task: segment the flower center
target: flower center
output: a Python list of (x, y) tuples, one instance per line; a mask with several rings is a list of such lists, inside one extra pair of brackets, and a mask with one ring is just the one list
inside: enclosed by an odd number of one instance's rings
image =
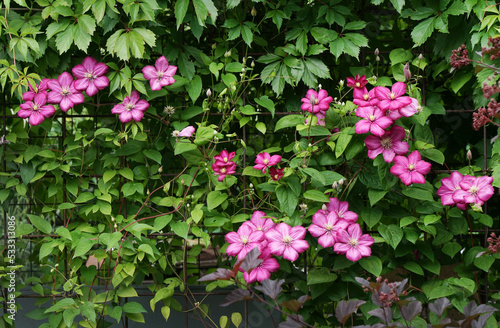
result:
[(358, 89), (361, 85), (360, 82), (356, 82), (356, 84), (355, 84)]
[(380, 142), (383, 149), (391, 149), (392, 147), (392, 142), (391, 138), (382, 138)]
[(476, 186), (472, 186), (468, 191), (471, 195), (476, 196), (479, 191), (479, 190)]
[(162, 79), (163, 75), (164, 77), (164, 72), (159, 71), (158, 73), (157, 71), (157, 75), (158, 79)]
[(352, 247), (357, 247), (358, 245), (358, 240), (353, 238), (349, 238), (349, 240), (348, 244)]
[(396, 96), (393, 92), (392, 94), (391, 92), (390, 97), (392, 100), (395, 99)]
[(319, 102), (320, 101), (313, 96), (311, 96), (310, 103), (313, 105), (317, 105)]
[(128, 103), (125, 107), (125, 108), (127, 111), (131, 111), (134, 107), (134, 105), (130, 103)]
[(248, 242), (248, 238), (246, 237), (242, 237), (241, 241), (243, 244), (247, 244)]
[(410, 164), (408, 167), (408, 169), (410, 172), (415, 170), (415, 165), (414, 164)]
[(369, 94), (364, 94), (363, 97), (365, 101), (369, 100), (370, 96), (369, 98)]
[(68, 87), (63, 87), (61, 91), (61, 94), (64, 96), (66, 96), (70, 94), (70, 91)]
[(275, 180), (278, 180), (279, 179), (279, 175), (277, 174), (275, 174), (274, 177)]
[(84, 74), (84, 76), (86, 79), (90, 79), (91, 80), (95, 79), (95, 77), (92, 73), (88, 72)]
[(333, 230), (333, 226), (331, 224), (327, 224), (325, 227), (325, 229), (327, 232), (331, 232), (329, 231)]
[(228, 162), (228, 157), (224, 157), (223, 160), (224, 158), (224, 162)]
[(226, 173), (226, 168), (221, 168), (220, 172), (221, 170), (221, 173)]
[(34, 103), (33, 110), (34, 111), (38, 111), (39, 107), (35, 104)]
[(374, 115), (370, 115), (369, 118), (369, 119), (371, 122), (375, 121), (376, 117)]
[(266, 166), (269, 162), (269, 160), (268, 159), (264, 159), (263, 162)]
[(291, 237), (289, 236), (284, 236), (282, 241), (286, 246), (290, 246), (290, 245), (292, 241)]

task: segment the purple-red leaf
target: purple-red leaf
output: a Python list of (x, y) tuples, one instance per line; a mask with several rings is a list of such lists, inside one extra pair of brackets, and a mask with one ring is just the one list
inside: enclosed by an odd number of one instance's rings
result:
[(305, 327), (304, 320), (302, 316), (298, 315), (291, 315), (287, 317), (285, 321), (280, 323), (278, 327), (281, 328), (301, 328)]
[(223, 280), (228, 280), (234, 277), (234, 273), (230, 270), (222, 268), (218, 268), (216, 271), (210, 274), (204, 276), (197, 280), (200, 281), (204, 281)]
[(422, 305), (420, 301), (413, 301), (409, 303), (408, 304), (401, 307), (401, 314), (404, 319), (409, 322), (411, 322), (422, 310)]
[(220, 306), (225, 307), (232, 304), (233, 303), (244, 300), (248, 300), (252, 299), (251, 294), (248, 290), (241, 289), (237, 289), (232, 291), (226, 296), (226, 297), (224, 301), (220, 304)]
[(429, 304), (429, 309), (434, 313), (440, 318), (443, 314), (446, 309), (451, 305), (451, 302), (446, 298), (439, 298), (441, 299), (437, 299), (434, 303)]
[(259, 247), (256, 247), (249, 252), (248, 252), (240, 266), (243, 270), (249, 273), (255, 268), (261, 264), (263, 260), (258, 258), (260, 256), (260, 252), (258, 248)]
[(365, 301), (357, 300), (350, 300), (347, 302), (343, 300), (338, 304), (338, 305), (336, 309), (335, 310), (336, 319), (344, 325), (347, 320), (357, 309), (358, 308), (365, 303), (367, 303)]
[(375, 316), (381, 319), (385, 324), (392, 322), (393, 314), (393, 312), (391, 308), (389, 307), (382, 307), (384, 308), (379, 308), (369, 311), (368, 314)]
[(263, 281), (262, 282), (262, 286), (260, 286), (254, 287), (258, 290), (259, 290), (274, 300), (275, 300), (282, 291), (281, 285), (284, 283), (284, 279), (278, 280), (273, 280), (267, 279)]

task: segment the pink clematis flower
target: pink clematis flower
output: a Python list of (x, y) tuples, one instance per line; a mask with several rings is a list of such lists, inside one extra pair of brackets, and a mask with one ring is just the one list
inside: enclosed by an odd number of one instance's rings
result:
[(283, 156), (277, 155), (273, 155), (272, 157), (269, 153), (265, 152), (263, 152), (258, 154), (256, 159), (255, 161), (256, 165), (253, 166), (254, 169), (261, 170), (264, 174), (265, 172), (267, 167), (273, 166), (277, 164), (281, 161), (282, 157)]
[(33, 101), (27, 101), (20, 105), (20, 109), (17, 113), (19, 117), (24, 118), (29, 118), (28, 123), (34, 126), (43, 123), (44, 119), (49, 117), (53, 115), (56, 109), (51, 105), (46, 105), (47, 101), (47, 95), (43, 93), (38, 93), (34, 95)]
[(84, 96), (74, 87), (74, 83), (73, 78), (70, 73), (64, 72), (55, 80), (51, 80), (47, 82), (48, 87), (52, 90), (48, 93), (48, 102), (54, 104), (59, 104), (60, 109), (65, 112), (72, 108), (76, 105), (84, 102)]
[(347, 78), (347, 86), (350, 87), (357, 89), (361, 88), (361, 89), (365, 87), (365, 86), (368, 82), (365, 75), (364, 75), (360, 77), (359, 74), (356, 74), (356, 76), (354, 78), (350, 77)]
[(409, 185), (413, 183), (425, 184), (425, 179), (423, 175), (428, 173), (431, 168), (431, 164), (422, 160), (419, 152), (415, 149), (408, 157), (400, 156), (396, 156), (394, 160), (395, 164), (390, 170), (392, 174), (399, 177), (405, 185)]
[(418, 113), (421, 108), (417, 99), (413, 98), (410, 97), (411, 101), (411, 103), (399, 109), (400, 114), (405, 117), (410, 117)]
[(176, 81), (173, 77), (177, 71), (177, 67), (169, 64), (167, 60), (164, 56), (157, 59), (154, 66), (145, 66), (142, 70), (145, 79), (150, 81), (150, 85), (152, 90), (161, 90), (162, 86), (167, 86), (172, 84)]
[(218, 181), (223, 181), (226, 175), (233, 175), (236, 171), (236, 163), (230, 160), (235, 157), (235, 152), (228, 153), (225, 149), (218, 155), (214, 156), (215, 162), (211, 165), (215, 175), (218, 175)]
[(462, 202), (464, 203), (481, 205), (489, 199), (494, 194), (494, 190), (491, 184), (493, 181), (493, 177), (486, 176), (476, 177), (466, 175), (460, 183), (461, 190), (457, 190), (453, 195), (454, 202)]
[(375, 96), (381, 101), (378, 103), (378, 107), (383, 110), (397, 110), (411, 103), (411, 98), (406, 96), (402, 97), (406, 92), (406, 84), (402, 82), (397, 82), (392, 86), (391, 90), (385, 87), (375, 87)]
[(309, 89), (306, 94), (306, 97), (301, 99), (302, 104), (301, 107), (302, 110), (315, 114), (321, 111), (327, 112), (329, 105), (333, 100), (332, 96), (328, 96), (327, 91), (322, 89), (317, 92), (313, 89)]
[(39, 84), (34, 87), (30, 84), (29, 85), (29, 91), (23, 93), (22, 98), (25, 101), (33, 101), (35, 95), (38, 94), (42, 93), (46, 95), (47, 97), (48, 93), (48, 85), (47, 83), (51, 80), (49, 79), (45, 78), (41, 80)]
[(111, 111), (114, 114), (119, 114), (119, 118), (122, 123), (126, 123), (132, 121), (132, 120), (139, 121), (143, 118), (145, 111), (149, 108), (149, 103), (145, 100), (139, 99), (140, 97), (139, 93), (134, 90), (129, 97), (125, 97), (123, 102), (114, 106)]
[(195, 130), (196, 129), (192, 126), (188, 126), (179, 132), (178, 136), (181, 137), (190, 137), (194, 134)]
[(268, 246), (272, 254), (279, 256), (283, 256), (283, 258), (292, 261), (294, 261), (298, 259), (300, 253), (304, 252), (309, 246), (307, 241), (303, 240), (307, 230), (301, 226), (290, 227), (287, 223), (279, 223), (274, 229), (268, 230), (265, 234), (268, 241)]
[(461, 190), (460, 183), (464, 178), (462, 174), (454, 170), (448, 178), (443, 178), (441, 181), (442, 184), (437, 191), (437, 195), (440, 196), (442, 204), (448, 206), (452, 206), (456, 204), (456, 201), (452, 198), (456, 191)]
[(327, 214), (323, 211), (320, 210), (313, 215), (312, 223), (308, 229), (311, 235), (318, 238), (318, 242), (323, 248), (332, 247), (336, 243), (338, 231), (347, 229), (350, 224), (346, 221), (339, 218), (336, 212), (331, 212)]
[[(243, 277), (248, 284), (252, 283), (256, 281), (262, 282), (263, 280), (270, 279), (271, 273), (276, 271), (281, 267), (277, 261), (272, 255), (269, 248), (264, 248), (261, 255), (257, 258), (264, 260), (256, 267), (250, 273), (246, 272), (243, 273)], [(240, 268), (240, 272), (244, 270)]]
[(368, 158), (375, 159), (379, 154), (383, 154), (384, 161), (388, 163), (392, 163), (396, 154), (399, 155), (404, 155), (408, 153), (409, 148), (408, 143), (402, 140), (405, 138), (406, 134), (403, 128), (395, 125), (389, 131), (385, 131), (382, 136), (376, 136), (370, 135), (365, 138), (365, 143), (368, 149)]
[(256, 247), (258, 247), (260, 252), (262, 251), (263, 247), (262, 241), (264, 240), (264, 233), (258, 230), (254, 230), (247, 225), (241, 225), (237, 232), (229, 232), (225, 237), (227, 242), (230, 244), (227, 248), (226, 253), (231, 256), (237, 256), (237, 259), (240, 260), (244, 258), (247, 254), (250, 251)]
[(329, 198), (330, 202), (326, 205), (326, 213), (334, 212), (338, 217), (339, 219), (343, 219), (349, 223), (354, 223), (358, 220), (358, 216), (359, 215), (354, 212), (350, 211), (348, 211), (348, 207), (349, 205), (347, 201), (341, 201), (336, 197), (332, 198)]
[(273, 167), (271, 168), (270, 169), (270, 175), (273, 181), (278, 181), (285, 175), (283, 174), (284, 168), (278, 169)]
[(276, 225), (272, 219), (273, 218), (262, 218), (266, 216), (267, 215), (263, 212), (261, 211), (257, 211), (253, 213), (253, 214), (250, 221), (247, 221), (243, 223), (243, 225), (247, 225), (254, 230), (259, 230), (265, 232), (266, 232), (271, 229), (275, 228)]
[(366, 107), (358, 107), (356, 111), (356, 116), (363, 118), (355, 124), (355, 132), (358, 134), (363, 134), (369, 131), (373, 134), (377, 136), (382, 136), (385, 132), (384, 130), (390, 126), (393, 122), (389, 117), (385, 116), (384, 112), (377, 108), (372, 106)]
[(366, 234), (363, 235), (360, 227), (357, 223), (349, 226), (347, 230), (342, 230), (337, 233), (337, 241), (334, 246), (334, 251), (339, 254), (346, 254), (347, 259), (354, 262), (357, 261), (363, 257), (367, 257), (371, 255), (371, 250), (370, 246), (374, 244), (374, 239), (370, 235)]
[(378, 104), (379, 100), (375, 95), (374, 89), (371, 89), (369, 92), (366, 87), (362, 88), (355, 88), (353, 92), (353, 103), (362, 107), (375, 106)]
[(100, 90), (106, 88), (109, 84), (109, 79), (105, 75), (108, 70), (108, 66), (103, 63), (97, 63), (97, 60), (91, 57), (86, 57), (82, 62), (82, 64), (76, 65), (72, 70), (73, 74), (76, 78), (74, 85), (77, 90), (81, 91), (85, 91), (88, 96), (94, 96)]

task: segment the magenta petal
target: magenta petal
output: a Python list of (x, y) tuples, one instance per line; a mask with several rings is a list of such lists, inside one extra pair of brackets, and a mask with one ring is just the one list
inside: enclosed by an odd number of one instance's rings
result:
[(133, 118), (131, 112), (127, 111), (125, 111), (120, 114), (119, 118), (122, 123), (126, 123), (131, 121)]
[(309, 226), (308, 230), (312, 236), (317, 237), (319, 237), (325, 234), (325, 229), (315, 224), (313, 224)]
[(58, 80), (61, 86), (70, 86), (73, 82), (73, 77), (67, 72), (63, 72), (58, 78)]
[(371, 123), (366, 120), (360, 120), (362, 121), (358, 121), (355, 125), (355, 132), (358, 134), (362, 134), (367, 133), (370, 129)]
[(354, 262), (358, 261), (362, 257), (360, 252), (355, 248), (350, 248), (346, 253), (346, 258)]
[(425, 177), (421, 174), (417, 172), (412, 172), (411, 175), (411, 179), (412, 183), (423, 184), (425, 184)]
[(150, 81), (150, 85), (152, 90), (160, 90), (162, 89), (162, 85), (160, 81), (156, 78), (155, 79), (151, 79)]
[(292, 247), (286, 247), (283, 253), (283, 258), (289, 260), (293, 262), (294, 261), (298, 259), (299, 255)]
[(407, 90), (406, 84), (402, 82), (396, 82), (392, 87), (392, 93), (394, 93), (396, 97), (398, 97), (404, 95), (406, 92), (406, 88)]
[(145, 79), (149, 80), (156, 79), (157, 77), (157, 70), (152, 66), (145, 66), (142, 70), (143, 74)]
[(166, 71), (165, 74), (166, 75), (170, 77), (173, 77), (175, 74), (177, 70), (177, 67), (175, 66), (170, 65)]
[(331, 234), (325, 234), (318, 238), (318, 244), (325, 248), (331, 247), (335, 245), (335, 240)]
[(412, 179), (412, 175), (410, 173), (406, 172), (400, 175), (399, 176), (399, 177), (403, 183), (407, 186), (408, 186), (413, 183)]
[(163, 56), (162, 56), (158, 58), (155, 63), (155, 68), (156, 66), (157, 71), (164, 72), (167, 70), (169, 64), (168, 63), (167, 59)]
[(47, 118), (48, 117), (52, 116), (55, 112), (55, 108), (51, 105), (45, 105), (40, 108), (39, 111), (43, 116)]
[(37, 125), (41, 124), (44, 120), (45, 118), (41, 113), (37, 112), (33, 112), (29, 118), (28, 123), (29, 121), (29, 124), (34, 126)]
[(21, 108), (18, 112), (19, 113), (17, 113), (20, 118), (27, 118), (31, 116), (33, 112), (32, 110), (26, 109)]
[(87, 72), (92, 72), (97, 62), (97, 60), (92, 57), (88, 56), (89, 57), (84, 58), (82, 62), (82, 66), (84, 67)]
[(91, 97), (98, 93), (98, 89), (94, 83), (89, 83), (89, 84), (85, 91), (87, 95)]
[(105, 64), (103, 63), (99, 63), (94, 67), (93, 71), (94, 75), (99, 77), (105, 75), (108, 71), (109, 67)]
[(304, 240), (295, 240), (294, 242), (293, 240), (292, 246), (297, 252), (301, 253), (307, 250), (309, 246), (308, 242)]
[(145, 100), (140, 100), (136, 103), (135, 108), (137, 110), (145, 112), (149, 107), (149, 103)]
[(226, 253), (231, 256), (235, 256), (239, 254), (243, 247), (241, 243), (233, 243), (229, 245), (226, 250)]
[(295, 226), (297, 227), (293, 227), (290, 231), (290, 236), (293, 240), (302, 239), (304, 238), (306, 233), (306, 229), (304, 227), (300, 226)]
[(81, 91), (82, 91), (88, 88), (89, 84), (90, 83), (88, 79), (85, 78), (81, 79), (75, 80), (73, 85), (76, 90)]
[(85, 76), (85, 75), (87, 72), (87, 70), (83, 67), (84, 66), (80, 64), (73, 67), (72, 72), (74, 76), (78, 79), (86, 79)]
[(134, 120), (138, 122), (139, 121), (143, 118), (144, 114), (143, 112), (137, 110), (133, 110), (132, 112), (131, 110), (132, 117)]
[(109, 85), (109, 81), (108, 77), (104, 76), (100, 76), (102, 77), (96, 77), (98, 78), (94, 79), (94, 84), (97, 88), (97, 89), (101, 90), (105, 88)]

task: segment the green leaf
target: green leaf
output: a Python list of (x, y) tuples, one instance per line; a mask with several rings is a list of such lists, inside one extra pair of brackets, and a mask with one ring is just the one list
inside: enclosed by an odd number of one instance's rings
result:
[(95, 19), (90, 16), (86, 15), (82, 15), (77, 19), (78, 21), (78, 25), (87, 33), (91, 35), (93, 35), (94, 32), (96, 27), (96, 23)]
[(405, 268), (410, 271), (422, 276), (424, 275), (424, 272), (421, 266), (415, 262), (411, 261), (410, 262), (406, 262), (404, 265)]
[(241, 28), (241, 35), (245, 43), (250, 47), (253, 40), (253, 33), (251, 29), (246, 25), (243, 25)]
[(307, 285), (322, 284), (324, 284), (332, 282), (336, 280), (337, 279), (337, 275), (333, 273), (327, 268), (321, 268), (319, 269), (312, 269), (308, 272), (307, 277)]
[(450, 85), (451, 89), (456, 93), (473, 77), (473, 73), (472, 72), (462, 71), (459, 70), (454, 76), (451, 80)]
[(296, 209), (298, 204), (298, 196), (294, 193), (292, 189), (287, 186), (283, 185), (281, 185), (276, 189), (276, 193), (280, 206), (280, 207), (284, 212), (290, 216), (292, 216)]
[(149, 158), (153, 160), (157, 163), (161, 165), (162, 158), (161, 153), (156, 150), (150, 149), (146, 149), (148, 150), (144, 150), (144, 155)]
[(268, 109), (274, 119), (275, 107), (275, 105), (273, 101), (267, 96), (262, 96), (259, 98), (255, 98), (254, 101), (259, 105), (267, 109)]
[(123, 311), (126, 313), (145, 313), (147, 312), (141, 304), (136, 302), (132, 302), (128, 301), (130, 302), (126, 302), (123, 307)]
[(240, 325), (242, 321), (242, 315), (238, 312), (234, 312), (233, 314), (232, 312), (231, 319), (232, 323), (238, 328)]
[(372, 255), (372, 256), (360, 259), (359, 262), (362, 268), (364, 269), (376, 277), (379, 277), (382, 271), (382, 261), (377, 257)]
[(281, 129), (289, 127), (294, 127), (300, 124), (304, 124), (304, 117), (300, 115), (286, 115), (281, 118), (276, 124), (275, 128), (275, 132)]
[(401, 13), (401, 11), (405, 3), (405, 0), (390, 0), (394, 7), (398, 13)]
[(202, 81), (200, 76), (196, 75), (191, 81), (187, 90), (190, 97), (193, 102), (193, 103), (197, 100), (201, 93), (202, 87)]
[(217, 191), (212, 191), (208, 194), (207, 199), (207, 206), (209, 210), (213, 209), (217, 207), (223, 203), (228, 197), (228, 194), (224, 193), (220, 191), (216, 190)]
[(247, 166), (243, 171), (242, 175), (247, 176), (262, 177), (266, 175), (260, 170), (254, 169), (253, 167), (249, 166)]
[(179, 30), (180, 25), (184, 22), (183, 21), (188, 9), (190, 1), (188, 0), (177, 0), (175, 6), (175, 10), (174, 10), (176, 21), (177, 30)]
[(414, 186), (407, 188), (402, 191), (403, 195), (412, 198), (419, 200), (423, 200), (434, 201), (433, 196), (431, 192), (427, 190), (418, 188)]
[(176, 143), (175, 148), (174, 154), (177, 155), (187, 152), (195, 150), (197, 150), (197, 146), (190, 142), (180, 141)]
[(304, 198), (322, 203), (327, 203), (329, 202), (329, 198), (322, 192), (318, 190), (308, 190), (303, 194)]
[(258, 130), (263, 134), (267, 133), (266, 132), (266, 128), (267, 130), (266, 124), (262, 122), (258, 122), (257, 124), (256, 122), (256, 126), (257, 130)]
[(94, 241), (89, 239), (83, 238), (82, 238), (78, 240), (73, 258), (85, 255), (91, 250), (94, 244)]
[(96, 314), (93, 303), (89, 301), (86, 301), (84, 304), (79, 307), (82, 315), (90, 320), (91, 322), (95, 323), (96, 321)]
[(415, 27), (411, 33), (412, 38), (416, 45), (417, 46), (418, 46), (424, 43), (431, 35), (434, 29), (434, 23), (435, 17), (430, 17), (425, 20), (421, 22)]
[(204, 26), (205, 26), (205, 21), (208, 15), (208, 11), (206, 6), (205, 5), (203, 0), (193, 0), (193, 5), (195, 10), (196, 16), (198, 20), (199, 25)]
[(88, 192), (84, 192), (79, 195), (75, 201), (75, 203), (84, 203), (89, 201), (95, 198), (95, 197), (92, 193)]
[(349, 134), (350, 130), (350, 128), (344, 128), (341, 133), (338, 139), (336, 144), (335, 155), (337, 158), (341, 156), (347, 147), (352, 138), (352, 134)]
[(51, 224), (44, 219), (39, 216), (30, 214), (27, 214), (28, 217), (30, 222), (41, 232), (45, 234), (49, 234), (52, 232), (52, 228)]
[(61, 32), (57, 34), (56, 43), (57, 50), (58, 50), (60, 54), (62, 54), (69, 50), (70, 47), (73, 42), (74, 37), (73, 34), (73, 26), (71, 25), (67, 25), (66, 29)]
[(370, 229), (378, 223), (382, 217), (383, 213), (381, 209), (377, 208), (366, 208), (364, 209), (363, 209), (360, 215), (363, 221), (368, 227)]
[(495, 261), (495, 259), (493, 256), (489, 255), (482, 255), (480, 256), (475, 258), (474, 261), (474, 265), (480, 269), (488, 273), (491, 266)]
[(393, 224), (387, 226), (385, 225), (379, 225), (378, 230), (384, 240), (395, 249), (401, 241), (404, 235), (403, 230), (399, 227)]
[(20, 166), (20, 172), (23, 183), (27, 185), (33, 178), (35, 176), (36, 170), (33, 164), (24, 164)]
[(179, 236), (187, 240), (188, 232), (189, 228), (187, 223), (184, 221), (177, 221), (169, 224), (173, 232)]
[(413, 57), (413, 55), (411, 51), (403, 49), (404, 48), (399, 48), (392, 50), (389, 55), (390, 61), (391, 61), (391, 65), (395, 65), (399, 63), (403, 63), (404, 64), (410, 61)]
[(372, 206), (372, 207), (386, 195), (388, 191), (383, 190), (379, 190), (370, 188), (368, 191), (368, 197), (370, 202), (370, 206)]

